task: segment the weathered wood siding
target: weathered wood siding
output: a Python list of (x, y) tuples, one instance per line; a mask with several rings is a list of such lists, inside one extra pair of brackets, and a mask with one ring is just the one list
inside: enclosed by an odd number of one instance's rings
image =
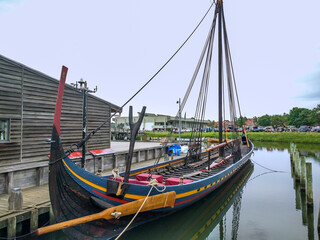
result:
[(10, 119), (10, 126), (11, 130), (10, 135), (10, 143), (4, 144), (0, 144), (0, 165), (4, 165), (16, 163), (20, 163), (21, 137), (21, 122), (22, 100), (22, 84), (21, 69), (18, 68), (0, 58), (0, 118)]
[[(0, 55), (0, 118), (6, 118), (10, 119), (10, 143), (0, 143), (0, 167), (7, 166), (14, 164), (20, 164), (43, 161), (48, 161), (47, 155), (49, 154), (50, 144), (46, 143), (45, 139), (51, 137), (56, 98), (59, 81), (27, 67), (6, 58)], [(61, 121), (61, 132), (63, 143), (65, 149), (69, 148), (72, 144), (77, 143), (82, 138), (82, 94), (67, 84), (65, 91), (63, 101)], [(99, 98), (89, 95), (87, 109), (87, 122), (88, 132), (94, 129), (107, 119), (110, 115), (111, 109), (115, 106)], [(87, 150), (91, 150), (110, 147), (110, 120), (87, 144)]]

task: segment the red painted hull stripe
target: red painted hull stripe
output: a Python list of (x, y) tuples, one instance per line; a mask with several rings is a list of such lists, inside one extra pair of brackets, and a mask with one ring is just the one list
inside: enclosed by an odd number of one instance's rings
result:
[(130, 201), (127, 201), (111, 197), (104, 194), (94, 189), (93, 188), (93, 192), (94, 192), (100, 195), (101, 196), (116, 202), (123, 203), (127, 203)]

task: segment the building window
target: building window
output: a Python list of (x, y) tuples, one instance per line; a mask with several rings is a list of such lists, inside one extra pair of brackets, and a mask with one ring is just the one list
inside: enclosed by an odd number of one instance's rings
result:
[(10, 126), (9, 122), (10, 123), (9, 119), (0, 119), (0, 142), (5, 141), (9, 141), (9, 134)]

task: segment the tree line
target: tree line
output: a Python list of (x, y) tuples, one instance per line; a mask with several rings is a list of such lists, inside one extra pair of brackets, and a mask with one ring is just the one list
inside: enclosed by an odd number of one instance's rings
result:
[[(273, 126), (274, 128), (278, 127), (291, 126), (299, 127), (303, 125), (312, 126), (320, 125), (320, 104), (318, 104), (316, 108), (311, 109), (301, 108), (295, 107), (290, 110), (289, 114), (285, 113), (282, 115), (270, 115), (266, 114), (260, 117), (253, 117), (253, 121), (254, 125), (259, 125), (264, 127), (269, 126)], [(237, 119), (237, 124), (242, 127), (243, 123), (247, 121), (247, 117)]]

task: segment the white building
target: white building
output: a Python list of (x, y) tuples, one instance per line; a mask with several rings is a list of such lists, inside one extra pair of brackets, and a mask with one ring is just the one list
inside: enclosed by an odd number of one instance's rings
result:
[[(174, 117), (167, 115), (156, 114), (150, 113), (145, 113), (145, 115), (141, 125), (140, 130), (151, 131), (153, 130), (158, 131), (167, 131), (173, 129), (177, 130), (179, 127), (179, 119), (178, 117)], [(114, 117), (115, 126), (117, 127), (125, 130), (129, 129), (129, 120), (127, 116), (125, 117)], [(182, 116), (181, 121), (181, 128), (184, 129), (191, 129), (194, 122), (194, 118), (183, 118)], [(133, 120), (135, 122), (138, 120), (139, 116), (135, 116), (134, 115)], [(208, 124), (211, 121), (205, 120), (204, 125)]]

